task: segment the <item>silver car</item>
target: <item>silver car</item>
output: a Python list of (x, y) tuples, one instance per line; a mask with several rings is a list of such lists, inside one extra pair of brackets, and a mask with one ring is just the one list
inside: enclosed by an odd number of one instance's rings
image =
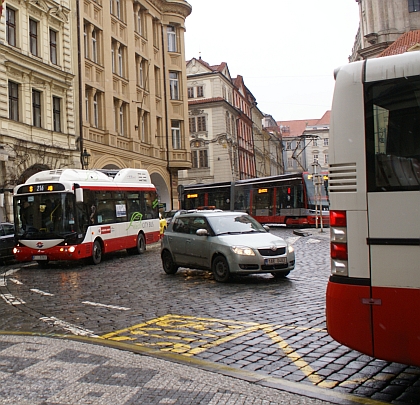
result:
[(294, 249), (283, 239), (269, 233), (267, 229), (246, 213), (222, 211), (216, 211), (192, 212), (178, 215), (172, 220), (165, 233), (161, 242), (161, 257), (164, 270), (167, 274), (175, 274), (180, 266), (193, 269), (211, 270), (216, 281), (225, 282), (229, 280), (231, 274), (271, 273), (275, 277), (285, 277), (294, 269), (295, 263)]

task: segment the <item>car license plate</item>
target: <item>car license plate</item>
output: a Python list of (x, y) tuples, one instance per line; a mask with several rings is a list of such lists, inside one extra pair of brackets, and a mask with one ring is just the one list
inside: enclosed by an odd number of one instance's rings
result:
[(48, 259), (47, 255), (34, 255), (33, 258), (33, 260), (40, 260), (40, 261), (44, 260), (48, 260)]
[(285, 257), (282, 257), (278, 258), (269, 258), (264, 260), (264, 264), (267, 265), (279, 264), (283, 264), (287, 263), (287, 258)]

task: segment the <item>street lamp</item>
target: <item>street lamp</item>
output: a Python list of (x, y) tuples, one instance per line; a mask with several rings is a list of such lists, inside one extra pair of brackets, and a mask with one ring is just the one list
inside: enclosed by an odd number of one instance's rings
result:
[(85, 169), (87, 170), (88, 168), (91, 155), (87, 152), (86, 148), (85, 148), (82, 154), (82, 161), (83, 169)]
[(321, 167), (318, 161), (316, 161), (311, 164), (312, 168), (312, 176), (315, 192), (315, 201), (316, 223), (316, 228), (318, 228), (318, 203), (319, 201), (320, 215), (320, 224), (321, 228), (320, 233), (324, 232), (323, 229), (323, 211), (322, 202), (321, 187), (323, 180), (321, 171)]

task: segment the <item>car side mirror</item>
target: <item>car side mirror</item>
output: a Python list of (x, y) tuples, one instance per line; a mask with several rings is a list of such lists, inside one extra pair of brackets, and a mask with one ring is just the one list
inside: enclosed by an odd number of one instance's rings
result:
[(201, 236), (208, 236), (208, 232), (207, 229), (199, 229), (196, 231), (196, 235)]
[(270, 230), (269, 226), (265, 225), (263, 225), (263, 227), (268, 233)]

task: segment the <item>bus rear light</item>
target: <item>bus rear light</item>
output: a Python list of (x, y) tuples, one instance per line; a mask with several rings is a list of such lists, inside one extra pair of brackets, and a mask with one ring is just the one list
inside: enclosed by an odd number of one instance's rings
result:
[(341, 211), (333, 210), (335, 211), (330, 211), (330, 226), (333, 227), (345, 227), (347, 226), (346, 215), (346, 211)]
[(342, 243), (332, 242), (331, 245), (331, 259), (347, 260), (348, 258), (347, 245), (346, 243)]
[(348, 276), (348, 268), (347, 261), (332, 260), (331, 263), (331, 274), (333, 275), (344, 276)]
[(330, 228), (331, 242), (337, 242), (346, 243), (347, 241), (347, 235), (346, 228), (341, 228), (335, 227), (337, 228)]

